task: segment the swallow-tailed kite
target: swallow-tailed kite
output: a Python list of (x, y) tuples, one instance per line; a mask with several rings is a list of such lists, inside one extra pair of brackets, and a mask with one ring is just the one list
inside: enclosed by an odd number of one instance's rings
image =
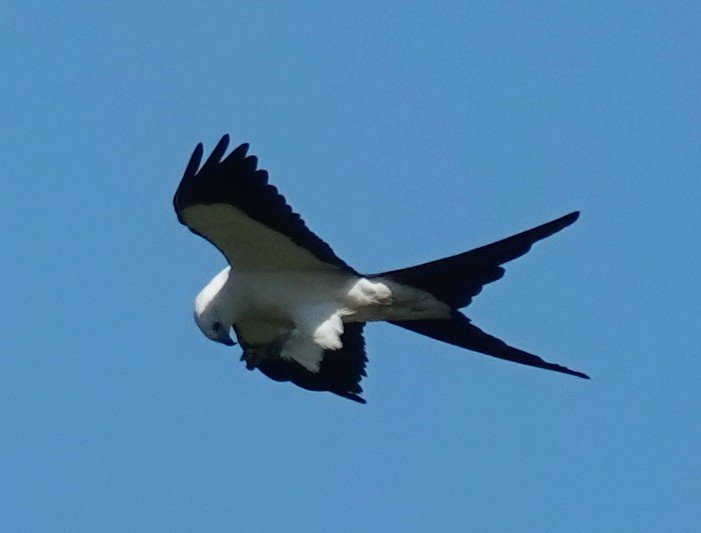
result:
[(500, 279), (504, 273), (503, 264), (526, 254), (534, 243), (552, 235), (573, 223), (580, 213), (575, 212), (503, 240), (456, 255), (407, 268), (369, 275), (360, 274), (336, 255), (331, 247), (314, 234), (268, 181), (268, 172), (257, 169), (257, 157), (247, 154), (248, 144), (242, 144), (225, 157), (230, 137), (225, 135), (202, 166), (203, 144), (197, 144), (172, 201), (179, 221), (219, 249), (230, 264), (212, 279), (196, 297), (194, 315), (196, 323), (207, 338), (231, 346), (235, 344), (229, 335), (232, 327), (243, 350), (241, 359), (249, 370), (256, 369), (275, 381), (289, 381), (308, 390), (327, 391), (364, 404), (360, 382), (365, 374), (366, 357), (363, 329), (366, 322), (384, 321), (456, 346), (514, 362), (586, 378), (586, 374), (546, 361), (537, 356), (510, 346), (478, 328), (458, 309), (468, 306), (484, 285)]

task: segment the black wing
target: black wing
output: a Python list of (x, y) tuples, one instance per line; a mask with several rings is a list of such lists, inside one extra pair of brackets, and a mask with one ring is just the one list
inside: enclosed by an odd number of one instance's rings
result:
[(346, 263), (336, 256), (330, 246), (309, 230), (299, 215), (293, 211), (274, 186), (268, 184), (268, 172), (257, 169), (257, 157), (247, 155), (248, 145), (243, 143), (222, 160), (229, 143), (229, 135), (224, 135), (205, 163), (200, 167), (204, 145), (198, 144), (191, 157), (173, 200), (173, 204), (179, 221), (195, 233), (205, 238), (222, 252), (232, 266), (240, 268), (291, 269), (339, 269), (354, 272)]
[[(278, 357), (266, 357), (252, 365), (247, 365), (249, 369), (257, 368), (268, 377), (279, 382), (291, 382), (298, 386), (311, 391), (327, 391), (360, 403), (367, 401), (358, 395), (363, 391), (360, 382), (366, 374), (365, 368), (367, 361), (363, 331), (364, 323), (346, 323), (341, 338), (343, 345), (339, 350), (325, 350), (318, 372), (311, 372), (293, 359), (285, 359)], [(246, 346), (242, 343), (244, 351)], [(245, 351), (242, 359), (246, 357)]]

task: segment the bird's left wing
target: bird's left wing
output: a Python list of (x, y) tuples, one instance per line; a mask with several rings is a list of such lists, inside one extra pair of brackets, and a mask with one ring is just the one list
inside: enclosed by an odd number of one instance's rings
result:
[(203, 155), (203, 144), (198, 144), (191, 157), (173, 200), (173, 204), (179, 221), (195, 233), (205, 238), (221, 251), (233, 267), (243, 269), (291, 270), (324, 270), (333, 269), (355, 272), (334, 253), (330, 246), (308, 229), (299, 215), (293, 211), (274, 186), (268, 184), (268, 172), (257, 169), (257, 158), (247, 154), (248, 144), (242, 144), (224, 158), (229, 142), (229, 135), (224, 135), (204, 164), (200, 166)]

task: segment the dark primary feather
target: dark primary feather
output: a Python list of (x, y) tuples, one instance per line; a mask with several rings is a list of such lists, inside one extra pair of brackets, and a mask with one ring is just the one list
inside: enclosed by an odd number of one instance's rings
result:
[(400, 321), (390, 322), (396, 325), (435, 339), (460, 347), (517, 363), (567, 374), (582, 378), (589, 379), (588, 375), (554, 363), (550, 363), (537, 356), (510, 346), (501, 340), (486, 333), (471, 323), (467, 317), (458, 311), (454, 311), (450, 319), (434, 320)]
[[(278, 357), (267, 357), (249, 366), (250, 369), (257, 368), (268, 377), (276, 381), (284, 382), (288, 381), (307, 390), (316, 391), (327, 391), (360, 403), (367, 403), (359, 394), (363, 392), (360, 382), (366, 374), (365, 367), (367, 361), (363, 331), (364, 323), (346, 323), (341, 338), (343, 345), (339, 350), (325, 350), (318, 373), (311, 372), (294, 360)], [(246, 342), (239, 336), (244, 352), (243, 360), (246, 359)]]
[(308, 229), (301, 217), (293, 211), (276, 188), (268, 183), (268, 172), (257, 169), (257, 158), (247, 154), (248, 144), (241, 144), (222, 160), (229, 144), (229, 135), (224, 135), (203, 165), (199, 167), (204, 153), (202, 144), (197, 145), (189, 161), (182, 179), (173, 199), (173, 204), (179, 221), (190, 228), (193, 232), (205, 238), (217, 246), (211, 236), (201, 234), (197, 229), (188, 225), (184, 212), (188, 207), (198, 205), (229, 204), (243, 211), (252, 219), (289, 238), (295, 244), (308, 250), (321, 261), (350, 272), (356, 272), (336, 255), (329, 245)]
[(574, 212), (550, 222), (504, 239), (460, 254), (407, 268), (395, 270), (373, 275), (372, 277), (387, 277), (395, 281), (427, 291), (442, 301), (455, 308), (466, 307), (481, 290), (483, 286), (499, 279), (504, 275), (504, 270), (500, 265), (526, 254), (535, 242), (550, 236), (575, 222), (580, 212)]

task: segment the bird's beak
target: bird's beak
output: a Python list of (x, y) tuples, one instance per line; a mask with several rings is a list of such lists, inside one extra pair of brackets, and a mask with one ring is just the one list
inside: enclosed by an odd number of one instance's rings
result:
[(236, 345), (236, 342), (232, 340), (228, 332), (222, 330), (217, 339), (219, 342), (227, 346), (232, 346)]

